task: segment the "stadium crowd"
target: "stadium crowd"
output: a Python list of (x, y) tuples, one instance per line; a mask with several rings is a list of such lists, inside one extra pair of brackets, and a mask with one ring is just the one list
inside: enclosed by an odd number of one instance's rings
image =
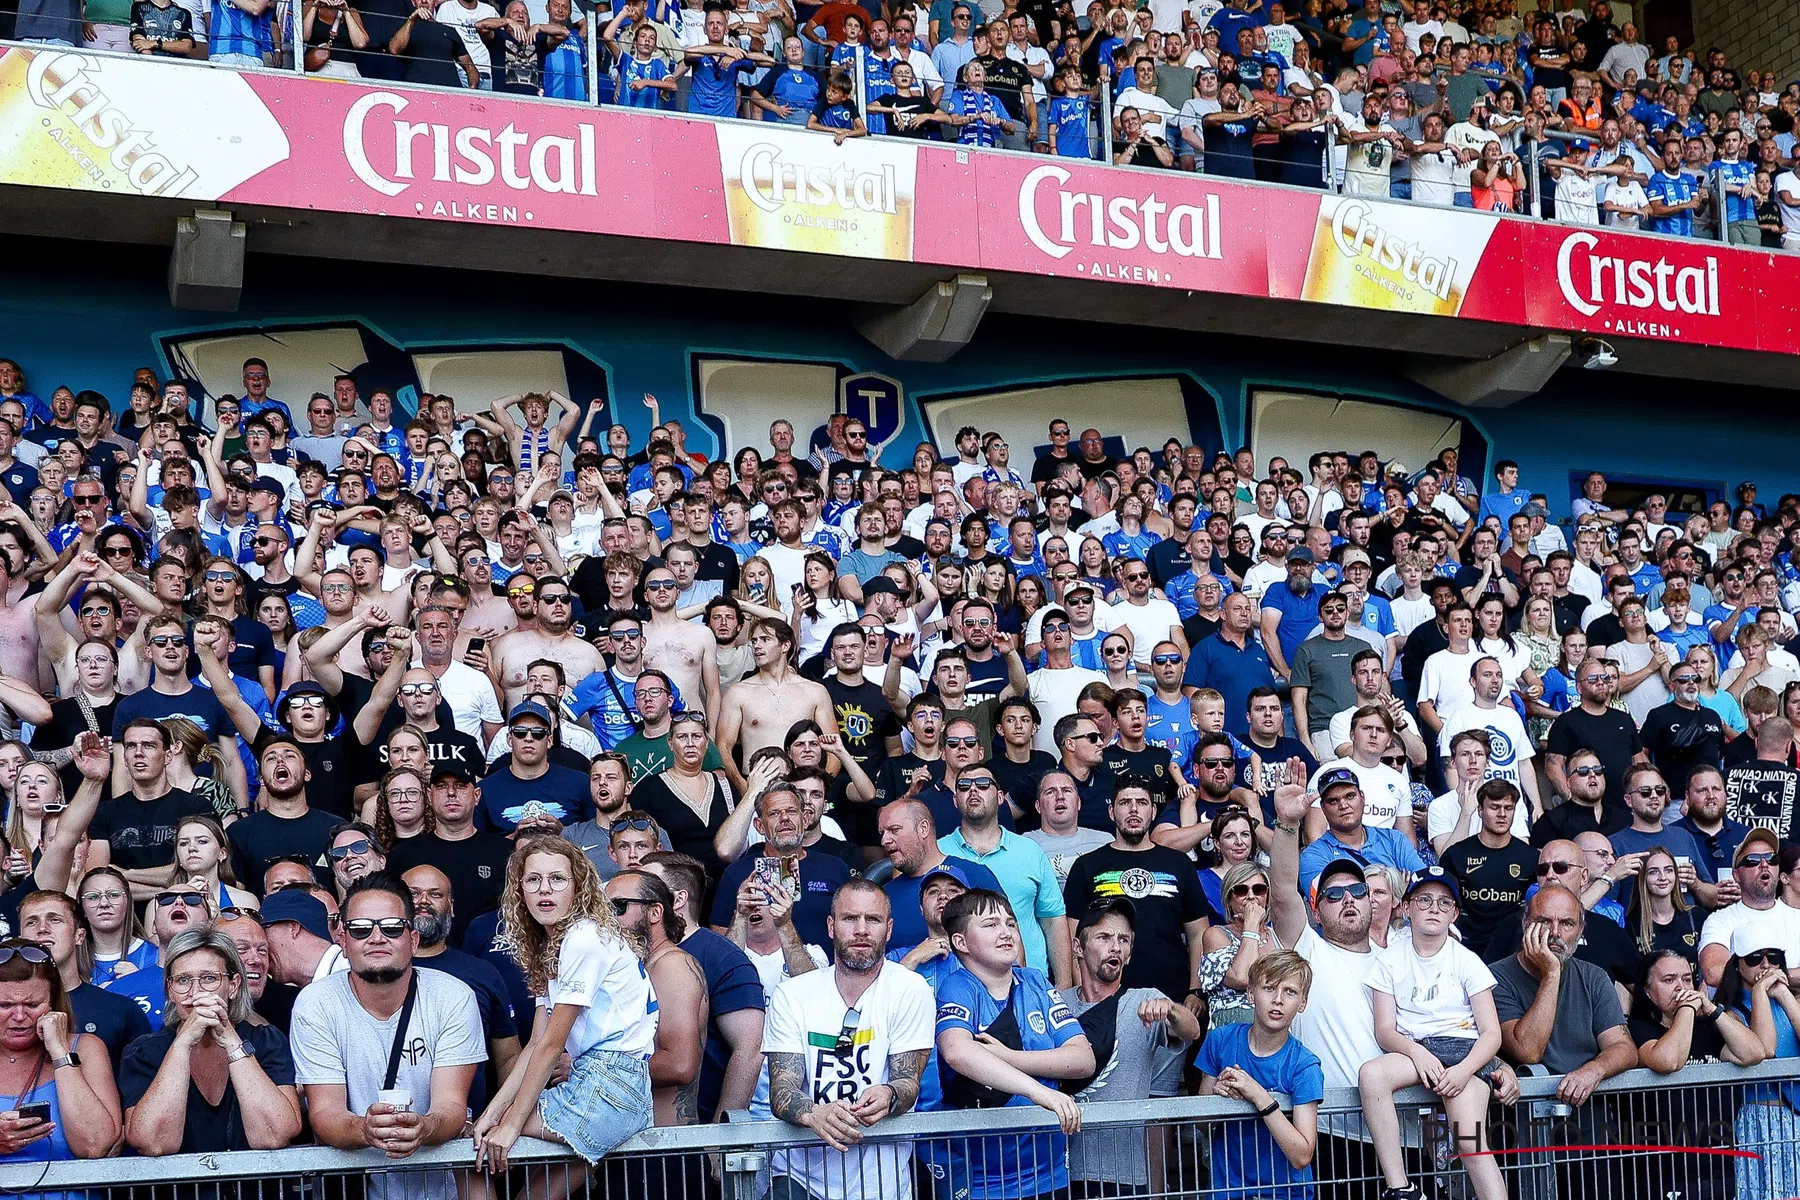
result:
[[(1083, 1103), (1201, 1093), (1244, 1100), (1256, 1115), (1213, 1127), (1209, 1185), (1228, 1195), (1418, 1197), (1421, 1165), (1393, 1094), (1421, 1082), (1477, 1137), (1529, 1068), (1559, 1076), (1563, 1141), (1602, 1142), (1611, 1075), (1800, 1056), (1799, 663), (1795, 658), (1800, 496), (1675, 512), (1659, 494), (1624, 508), (1592, 474), (1565, 529), (1507, 459), (1478, 484), (1452, 447), (1418, 470), (1371, 450), (1318, 450), (1303, 464), (1183, 444), (1128, 449), (1057, 419), (1034, 462), (972, 426), (890, 468), (859, 421), (835, 416), (817, 437), (777, 420), (766, 442), (709, 461), (647, 396), (652, 434), (640, 445), (602, 400), (515, 394), (472, 414), (429, 394), (410, 418), (350, 376), (290, 409), (264, 361), (250, 358), (236, 397), (140, 369), (121, 408), (0, 364), (0, 785), (7, 795), (0, 921), (0, 1164), (323, 1145), (407, 1155), (461, 1139), (498, 1171), (521, 1136), (552, 1139), (593, 1164), (646, 1125), (693, 1125), (741, 1109), (818, 1135), (773, 1154), (771, 1189), (784, 1198), (1116, 1196), (1143, 1192), (1160, 1163), (1139, 1133), (1080, 1130)], [(1667, 1170), (1644, 1194), (1790, 1195), (1800, 1166), (1800, 1103), (1788, 1083), (1745, 1087), (1724, 1134), (1759, 1155)], [(933, 1143), (860, 1142), (896, 1113), (1038, 1104), (1058, 1129)], [(1483, 1200), (1508, 1192), (1496, 1158), (1469, 1157), (1468, 1186)], [(1361, 1089), (1362, 1115), (1319, 1117), (1325, 1086)], [(407, 1195), (453, 1196), (451, 1174), (417, 1172)]]
[(14, 35), (28, 41), (294, 70), (297, 46), (306, 71), (785, 123), (845, 138), (880, 135), (1017, 149), (1458, 206), (1800, 250), (1800, 177), (1794, 171), (1800, 83), (1712, 48), (1648, 45), (1630, 4), (1568, 0), (1287, 0), (1093, 0), (1079, 13), (1073, 0), (948, 0), (874, 7), (844, 0), (815, 5), (779, 0), (639, 0), (576, 6), (566, 0), (338, 0), (19, 0)]

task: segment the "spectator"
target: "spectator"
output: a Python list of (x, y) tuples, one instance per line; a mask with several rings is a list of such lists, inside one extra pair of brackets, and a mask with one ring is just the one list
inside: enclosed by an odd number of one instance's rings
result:
[(403, 875), (418, 865), (431, 865), (451, 880), (455, 916), (451, 940), (460, 942), (474, 917), (494, 910), (498, 906), (511, 847), (506, 839), (492, 829), (477, 829), (474, 816), (480, 799), (471, 769), (449, 761), (432, 767), (428, 800), (433, 821), (429, 831), (391, 844), (388, 854), (388, 872)]
[[(1328, 761), (1315, 777), (1314, 787), (1322, 793), (1320, 783), (1327, 774), (1347, 771), (1357, 782), (1365, 801), (1363, 821), (1367, 826), (1401, 832), (1409, 843), (1416, 840), (1411, 787), (1406, 775), (1382, 760), (1395, 743), (1396, 727), (1387, 707), (1380, 704), (1364, 705), (1353, 714), (1350, 728), (1351, 751), (1347, 757)], [(1320, 800), (1320, 812), (1308, 815), (1308, 831), (1316, 836), (1326, 825)]]
[(1800, 798), (1800, 771), (1793, 766), (1794, 726), (1783, 717), (1769, 716), (1761, 721), (1750, 739), (1754, 747), (1754, 757), (1749, 761), (1731, 765), (1725, 774), (1726, 810), (1731, 820), (1739, 824), (1771, 828), (1785, 841), (1793, 836), (1796, 800)]
[(1024, 836), (1002, 828), (998, 820), (998, 787), (991, 769), (978, 765), (958, 778), (956, 805), (963, 818), (960, 827), (939, 838), (938, 848), (947, 855), (971, 861), (988, 868), (998, 880), (1011, 912), (1025, 911), (1028, 919), (1018, 926), (1018, 938), (1024, 950), (1026, 964), (1066, 986), (1071, 977), (1070, 945), (1063, 894), (1055, 887), (1054, 873), (1043, 850)]
[(1800, 913), (1779, 900), (1777, 858), (1781, 848), (1777, 835), (1763, 828), (1752, 828), (1737, 848), (1732, 861), (1732, 875), (1740, 898), (1707, 916), (1701, 932), (1699, 960), (1704, 981), (1715, 988), (1723, 974), (1737, 931), (1748, 926), (1758, 930), (1753, 939), (1783, 949), (1789, 961), (1800, 962)]
[(1719, 902), (1724, 905), (1735, 901), (1736, 893), (1725, 894), (1736, 885), (1730, 878), (1730, 865), (1737, 846), (1748, 832), (1748, 826), (1727, 817), (1727, 781), (1715, 767), (1697, 767), (1689, 775), (1685, 813), (1674, 825), (1689, 833), (1701, 850), (1704, 858), (1695, 864), (1705, 877), (1719, 882)]
[(1417, 871), (1425, 865), (1406, 836), (1394, 829), (1370, 826), (1364, 822), (1364, 795), (1356, 774), (1345, 767), (1331, 767), (1314, 779), (1326, 830), (1307, 846), (1300, 859), (1300, 885), (1303, 892), (1310, 892), (1322, 873), (1335, 861), (1348, 858), (1365, 864), (1391, 866), (1403, 871)]
[(1242, 738), (1250, 732), (1247, 720), (1233, 715), (1248, 712), (1247, 702), (1253, 689), (1273, 685), (1274, 679), (1270, 659), (1250, 633), (1256, 622), (1256, 602), (1241, 593), (1234, 593), (1224, 600), (1222, 625), (1218, 633), (1197, 645), (1190, 656), (1183, 680), (1183, 690), (1190, 693), (1205, 687), (1216, 690), (1224, 697), (1227, 716), (1227, 732)]
[(1523, 910), (1527, 891), (1538, 862), (1538, 854), (1516, 834), (1520, 801), (1517, 789), (1503, 780), (1488, 780), (1475, 788), (1475, 817), (1479, 824), (1473, 836), (1455, 838), (1440, 854), (1441, 864), (1458, 885), (1459, 907), (1458, 928), (1463, 946), (1484, 958), (1489, 957), (1489, 947), (1496, 931), (1510, 924)]
[[(119, 1095), (103, 1043), (95, 1035), (76, 1030), (69, 1000), (50, 952), (32, 942), (9, 938), (0, 944), (0, 1002), (11, 1015), (0, 1041), (9, 1059), (0, 1081), (16, 1099), (0, 1162), (26, 1164), (108, 1157), (116, 1152), (121, 1138)], [(30, 1105), (48, 1105), (47, 1117), (27, 1117), (21, 1110)]]
[(1065, 885), (1074, 863), (1084, 854), (1111, 841), (1105, 832), (1078, 824), (1082, 800), (1075, 778), (1063, 770), (1050, 770), (1039, 779), (1034, 807), (1041, 826), (1023, 835), (1040, 846), (1049, 859), (1059, 890)]
[(270, 976), (278, 983), (299, 988), (349, 969), (350, 961), (343, 950), (335, 944), (334, 921), (321, 901), (305, 891), (309, 884), (269, 892), (262, 909), (261, 918), (266, 931)]
[[(309, 774), (302, 745), (290, 735), (278, 734), (262, 742), (257, 758), (262, 795), (262, 807), (227, 828), (234, 871), (239, 878), (260, 882), (270, 864), (283, 856), (300, 855), (311, 861), (329, 860), (326, 850), (334, 844), (334, 830), (346, 823), (331, 813), (313, 809), (308, 802)], [(320, 875), (321, 882), (329, 880), (336, 864)]]
[(1615, 691), (1614, 677), (1600, 660), (1591, 657), (1579, 665), (1577, 677), (1581, 699), (1579, 704), (1556, 718), (1546, 738), (1545, 775), (1551, 789), (1566, 800), (1575, 794), (1567, 770), (1575, 751), (1585, 749), (1594, 758), (1604, 783), (1604, 798), (1599, 807), (1603, 814), (1623, 813), (1624, 770), (1634, 762), (1646, 759), (1635, 721), (1625, 713), (1609, 707)]
[[(1629, 772), (1626, 790), (1627, 803), (1632, 813), (1632, 822), (1627, 828), (1611, 835), (1613, 851), (1621, 858), (1632, 856), (1638, 860), (1632, 873), (1642, 870), (1643, 856), (1652, 847), (1665, 846), (1685, 868), (1680, 871), (1679, 887), (1692, 894), (1698, 904), (1709, 909), (1717, 906), (1716, 881), (1699, 879), (1696, 865), (1706, 859), (1699, 846), (1685, 830), (1665, 823), (1663, 819), (1669, 802), (1669, 787), (1654, 767), (1639, 764)], [(1630, 885), (1621, 880), (1621, 886), (1615, 888), (1613, 898), (1623, 903), (1630, 895)]]
[[(507, 1078), (521, 1052), (519, 1032), (505, 981), (492, 965), (447, 943), (455, 914), (450, 882), (442, 872), (430, 866), (419, 866), (400, 877), (413, 897), (418, 945), (414, 955), (414, 965), (446, 972), (467, 985), (475, 996), (493, 1074), (500, 1080)], [(470, 1089), (477, 1108), (491, 1091), (487, 1080), (479, 1075)]]
[[(1757, 926), (1742, 926), (1732, 934), (1730, 963), (1713, 997), (1718, 1006), (1750, 1023), (1767, 1057), (1786, 1057), (1799, 1052), (1800, 1001), (1796, 1001), (1791, 988), (1789, 966), (1794, 960), (1782, 948), (1764, 943)], [(1768, 1147), (1764, 1158), (1752, 1165), (1739, 1166), (1738, 1183), (1743, 1190), (1783, 1186), (1775, 1181), (1800, 1169), (1800, 1155), (1791, 1139), (1793, 1110), (1784, 1086), (1749, 1088), (1736, 1117), (1736, 1135)], [(1768, 1014), (1766, 1024), (1754, 1025), (1759, 1012)]]
[[(165, 991), (173, 1002), (160, 1031), (133, 1041), (118, 1069), (126, 1140), (136, 1152), (149, 1156), (282, 1149), (299, 1136), (302, 1127), (300, 1105), (286, 1039), (274, 1027), (250, 1023), (251, 1000), (243, 966), (231, 938), (213, 929), (189, 929), (167, 942), (163, 971)], [(197, 1081), (224, 1079), (218, 1102), (209, 1101)]]
[(795, 902), (795, 925), (805, 940), (822, 945), (828, 940), (826, 925), (833, 893), (850, 878), (842, 861), (829, 855), (811, 852), (802, 842), (802, 804), (792, 785), (776, 783), (764, 790), (756, 800), (758, 818), (767, 834), (766, 855), (744, 855), (726, 867), (721, 875), (708, 922), (714, 933), (724, 936), (731, 925), (740, 888), (753, 874), (769, 887), (784, 887)]
[[(184, 816), (213, 814), (212, 806), (188, 792), (171, 787), (167, 775), (167, 759), (173, 741), (166, 727), (149, 718), (136, 718), (115, 727), (115, 759), (122, 760), (130, 791), (113, 796), (100, 807), (88, 829), (90, 844), (88, 862), (90, 869), (113, 864), (124, 872), (128, 881), (148, 887), (161, 885), (173, 860), (174, 828)], [(119, 840), (118, 857), (113, 856), (112, 841)], [(234, 750), (227, 765), (238, 761)], [(163, 647), (155, 647), (153, 653), (167, 653)]]
[(892, 950), (904, 955), (927, 939), (930, 925), (922, 905), (924, 884), (927, 878), (947, 863), (956, 868), (964, 888), (974, 886), (1000, 891), (1000, 883), (988, 868), (973, 860), (948, 856), (939, 847), (931, 812), (917, 800), (897, 800), (884, 807), (877, 816), (882, 847), (894, 871), (883, 888), (889, 898), (893, 924), (890, 940)]
[(833, 948), (833, 967), (799, 974), (779, 984), (770, 1001), (764, 1044), (768, 1065), (771, 1111), (779, 1119), (812, 1129), (826, 1145), (777, 1150), (770, 1165), (776, 1176), (814, 1199), (875, 1200), (865, 1181), (909, 1179), (909, 1144), (893, 1141), (861, 1146), (864, 1128), (911, 1109), (917, 1100), (932, 1040), (930, 988), (919, 977), (885, 958), (890, 917), (887, 897), (877, 885), (859, 879), (846, 884), (833, 896), (829, 925)]
[(149, 938), (160, 948), (157, 965), (114, 977), (106, 986), (106, 990), (135, 1002), (148, 1018), (152, 1031), (161, 1029), (167, 997), (164, 987), (169, 945), (183, 932), (207, 930), (218, 915), (216, 900), (208, 892), (190, 883), (177, 883), (154, 894)]
[(78, 1024), (106, 1047), (108, 1063), (123, 1060), (126, 1048), (134, 1040), (150, 1033), (149, 1021), (133, 1001), (109, 993), (83, 977), (83, 963), (89, 956), (85, 928), (74, 902), (63, 892), (37, 891), (26, 895), (17, 908), (20, 938), (43, 947), (50, 953)]

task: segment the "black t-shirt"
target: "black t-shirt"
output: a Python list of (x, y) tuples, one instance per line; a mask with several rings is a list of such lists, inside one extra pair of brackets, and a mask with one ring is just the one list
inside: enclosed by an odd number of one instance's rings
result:
[(1489, 848), (1476, 836), (1452, 844), (1440, 858), (1441, 865), (1457, 879), (1462, 895), (1457, 925), (1465, 946), (1484, 958), (1495, 929), (1507, 919), (1522, 913), (1526, 891), (1534, 881), (1538, 854), (1530, 845), (1516, 838), (1500, 849)]
[(1614, 613), (1606, 613), (1592, 621), (1587, 628), (1590, 644), (1597, 647), (1613, 645), (1626, 640), (1622, 623)]
[(451, 882), (455, 916), (450, 940), (460, 943), (473, 917), (497, 908), (506, 877), (506, 866), (513, 844), (503, 836), (490, 830), (477, 830), (471, 837), (458, 841), (448, 841), (435, 834), (423, 834), (396, 842), (388, 854), (388, 871), (397, 876), (418, 865), (431, 865), (442, 871)]
[(1558, 716), (1549, 729), (1546, 744), (1546, 752), (1566, 758), (1576, 750), (1584, 747), (1597, 753), (1605, 770), (1606, 788), (1604, 804), (1609, 809), (1622, 809), (1624, 772), (1642, 747), (1637, 729), (1629, 714), (1610, 709), (1596, 717), (1578, 706)]
[[(467, 985), (475, 995), (485, 1040), (519, 1036), (519, 1030), (509, 993), (497, 970), (489, 962), (447, 944), (441, 953), (427, 957), (414, 956), (416, 966), (442, 971)], [(471, 1085), (469, 1103), (471, 1109), (481, 1107), (501, 1081), (494, 1078), (494, 1065), (490, 1059), (476, 1075)]]
[(1110, 804), (1116, 780), (1111, 770), (1103, 762), (1096, 766), (1085, 781), (1076, 778), (1076, 787), (1080, 802), (1078, 814), (1078, 825), (1111, 834), (1115, 832), (1110, 813)]
[(1094, 906), (1119, 898), (1129, 899), (1136, 912), (1136, 931), (1133, 954), (1123, 973), (1122, 986), (1158, 988), (1172, 999), (1180, 1000), (1197, 981), (1188, 978), (1188, 953), (1184, 926), (1208, 914), (1205, 897), (1194, 862), (1181, 852), (1154, 844), (1140, 851), (1124, 851), (1107, 844), (1079, 856), (1071, 866), (1063, 893), (1067, 912), (1076, 920)]
[(1221, 621), (1207, 618), (1197, 614), (1182, 621), (1182, 629), (1190, 647), (1196, 646), (1202, 641), (1217, 634), (1222, 626)]
[(920, 95), (904, 96), (892, 94), (875, 99), (882, 107), (894, 109), (898, 113), (910, 114), (912, 119), (901, 119), (897, 116), (889, 118), (888, 127), (892, 135), (910, 138), (921, 139), (932, 137), (939, 126), (915, 119), (919, 115), (935, 112), (937, 107), (928, 96)]
[(1746, 765), (1730, 767), (1725, 773), (1727, 818), (1749, 826), (1761, 826), (1774, 829), (1785, 843), (1795, 834), (1794, 817), (1797, 797), (1800, 793), (1800, 771), (1784, 763), (1753, 760)]
[(855, 686), (847, 685), (833, 674), (823, 681), (830, 697), (844, 746), (867, 773), (874, 773), (887, 758), (886, 738), (900, 736), (901, 722), (878, 684), (866, 678)]
[[(1717, 1021), (1710, 1019), (1696, 1019), (1693, 1024), (1689, 1061), (1721, 1060), (1725, 1049), (1724, 1040), (1718, 1029)], [(1669, 1028), (1658, 1022), (1628, 1016), (1627, 1025), (1632, 1041), (1639, 1048), (1668, 1034)]]
[(1022, 814), (1017, 826), (1022, 830), (1036, 829), (1042, 824), (1036, 809), (1038, 787), (1044, 775), (1057, 768), (1057, 760), (1047, 752), (1033, 750), (1027, 763), (1017, 763), (1009, 760), (1003, 750), (990, 757), (986, 764), (992, 771), (998, 784)]
[[(925, 760), (913, 753), (909, 752), (886, 760), (882, 765), (881, 774), (871, 777), (876, 789), (876, 805), (884, 805), (900, 798), (908, 791), (913, 773), (922, 768), (928, 772), (932, 784), (941, 785), (944, 778), (945, 765), (942, 759)], [(948, 833), (949, 829), (940, 829), (939, 834)]]
[(1149, 780), (1153, 787), (1152, 797), (1160, 807), (1175, 796), (1174, 776), (1170, 768), (1171, 755), (1167, 747), (1148, 743), (1143, 750), (1130, 751), (1115, 743), (1104, 750), (1102, 760), (1106, 767), (1119, 779), (1127, 775), (1137, 775)]
[(691, 545), (698, 555), (697, 579), (722, 581), (726, 595), (737, 590), (739, 577), (739, 565), (736, 554), (717, 543), (710, 541), (703, 545)]
[(1133, 148), (1125, 141), (1115, 141), (1111, 147), (1114, 158), (1131, 147), (1131, 155), (1126, 165), (1165, 169), (1169, 165), (1162, 162), (1155, 152), (1155, 146), (1167, 146), (1163, 139), (1145, 135)]
[(175, 829), (180, 820), (191, 815), (216, 816), (212, 804), (185, 790), (172, 789), (155, 800), (141, 800), (129, 792), (100, 804), (89, 828), (91, 840), (109, 842), (111, 864), (127, 870), (166, 866), (172, 864)]
[(340, 815), (309, 807), (307, 812), (296, 818), (279, 817), (266, 810), (258, 810), (233, 823), (226, 831), (231, 850), (232, 867), (243, 887), (261, 895), (264, 875), (269, 866), (283, 858), (302, 856), (311, 864), (315, 876), (323, 886), (330, 887), (333, 879), (329, 867), (322, 862), (332, 829), (344, 820)]
[[(1700, 935), (1706, 911), (1691, 908), (1685, 911), (1677, 909), (1672, 920), (1665, 924), (1653, 923), (1652, 951), (1672, 950), (1697, 966)], [(1634, 910), (1628, 917), (1628, 932), (1635, 936), (1637, 925), (1637, 914)]]
[(1540, 848), (1554, 840), (1573, 840), (1582, 832), (1598, 832), (1608, 837), (1628, 827), (1631, 822), (1630, 814), (1624, 808), (1608, 809), (1602, 804), (1602, 815), (1596, 819), (1594, 810), (1584, 804), (1566, 801), (1547, 810), (1544, 817), (1533, 823), (1529, 840), (1532, 846)]
[[(1635, 985), (1641, 957), (1634, 939), (1612, 918), (1589, 912), (1587, 916), (1582, 940), (1577, 949), (1576, 958), (1604, 969), (1613, 981), (1630, 987)], [(1497, 928), (1488, 948), (1487, 962), (1494, 963), (1518, 952), (1522, 943), (1523, 923), (1522, 919), (1505, 921)]]
[[(228, 1081), (217, 1107), (208, 1103), (191, 1079), (186, 1093), (186, 1113), (179, 1153), (190, 1154), (252, 1150), (246, 1131), (236, 1089)], [(169, 1025), (131, 1042), (117, 1068), (121, 1108), (128, 1109), (140, 1102), (151, 1087), (178, 1034), (179, 1026)], [(278, 1086), (292, 1086), (295, 1082), (294, 1065), (286, 1037), (274, 1027), (240, 1022), (234, 1028), (270, 1081)]]
[(1721, 766), (1725, 729), (1719, 714), (1704, 704), (1691, 711), (1672, 701), (1652, 710), (1646, 716), (1640, 735), (1646, 749), (1676, 798), (1684, 797), (1689, 770), (1700, 765)]
[(104, 990), (90, 983), (84, 983), (68, 993), (78, 1031), (94, 1035), (106, 1045), (110, 1061), (116, 1064), (121, 1062), (128, 1046), (137, 1039), (150, 1035), (152, 1031), (146, 1013), (130, 999)]
[(986, 70), (986, 87), (1005, 107), (1011, 119), (1023, 123), (1025, 118), (1022, 100), (1022, 90), (1030, 76), (1022, 62), (1002, 55), (977, 56), (973, 61), (982, 63)]
[[(52, 717), (50, 721), (36, 727), (30, 744), (33, 751), (46, 751), (71, 747), (79, 734), (90, 731), (77, 698), (54, 701), (51, 706)], [(93, 731), (110, 737), (117, 698), (112, 703), (91, 707), (97, 723)], [(71, 762), (59, 771), (65, 797), (71, 797), (79, 787), (82, 778), (77, 768)]]
[(327, 738), (323, 741), (300, 744), (310, 777), (307, 786), (309, 804), (342, 820), (353, 820), (353, 792), (355, 782), (349, 753), (351, 738)]
[(1054, 481), (1062, 465), (1076, 460), (1073, 456), (1068, 454), (1058, 457), (1051, 453), (1047, 452), (1035, 459), (1030, 478), (1032, 484), (1048, 483)]
[[(458, 60), (468, 55), (467, 48), (457, 32), (449, 26), (435, 21), (414, 21), (402, 60), (402, 81), (448, 87), (464, 87), (468, 81), (458, 65)], [(371, 495), (369, 503), (378, 503), (377, 498)]]

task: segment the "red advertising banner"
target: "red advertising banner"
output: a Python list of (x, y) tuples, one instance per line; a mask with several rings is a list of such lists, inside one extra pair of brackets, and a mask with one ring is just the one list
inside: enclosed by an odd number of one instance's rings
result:
[(1200, 175), (1113, 169), (1089, 162), (863, 138), (837, 146), (831, 137), (784, 125), (724, 122), (451, 91), (255, 72), (16, 46), (0, 51), (0, 183), (741, 246), (1323, 304), (1781, 353), (1800, 352), (1800, 271), (1791, 255), (1236, 182)]

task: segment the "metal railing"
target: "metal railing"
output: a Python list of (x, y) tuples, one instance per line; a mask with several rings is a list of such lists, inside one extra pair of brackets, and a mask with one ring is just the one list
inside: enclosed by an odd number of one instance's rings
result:
[[(994, 1170), (1062, 1169), (1092, 1195), (1102, 1185), (1150, 1197), (1279, 1196), (1286, 1193), (1257, 1176), (1269, 1162), (1248, 1134), (1260, 1123), (1245, 1103), (1218, 1097), (1182, 1097), (1163, 1100), (1085, 1104), (1082, 1131), (1065, 1141), (1046, 1110), (1024, 1107), (910, 1114), (870, 1129), (863, 1145), (877, 1152), (838, 1157), (808, 1131), (779, 1121), (734, 1120), (727, 1124), (646, 1130), (606, 1158), (591, 1175), (562, 1146), (521, 1140), (505, 1177), (474, 1174), (469, 1144), (461, 1140), (395, 1161), (378, 1154), (304, 1146), (275, 1151), (0, 1165), (0, 1192), (38, 1196), (105, 1189), (117, 1200), (175, 1196), (327, 1200), (364, 1194), (374, 1200), (483, 1200), (504, 1195), (555, 1200), (569, 1188), (614, 1200), (762, 1200), (777, 1177), (822, 1168), (826, 1194), (889, 1200), (908, 1190), (943, 1197), (974, 1183), (969, 1195), (979, 1200)], [(1525, 1076), (1514, 1107), (1492, 1106), (1484, 1131), (1451, 1130), (1431, 1093), (1417, 1087), (1397, 1095), (1409, 1174), (1430, 1196), (1473, 1197), (1462, 1159), (1492, 1155), (1517, 1200), (1624, 1200), (1665, 1196), (1785, 1200), (1780, 1181), (1800, 1163), (1800, 1117), (1788, 1100), (1800, 1101), (1800, 1058), (1746, 1068), (1696, 1063), (1671, 1076), (1633, 1070), (1604, 1083), (1580, 1109), (1558, 1102), (1559, 1076)], [(1355, 1089), (1329, 1089), (1320, 1112), (1321, 1149), (1315, 1169), (1321, 1179), (1378, 1192), (1381, 1178), (1371, 1147), (1360, 1140), (1362, 1103)]]

